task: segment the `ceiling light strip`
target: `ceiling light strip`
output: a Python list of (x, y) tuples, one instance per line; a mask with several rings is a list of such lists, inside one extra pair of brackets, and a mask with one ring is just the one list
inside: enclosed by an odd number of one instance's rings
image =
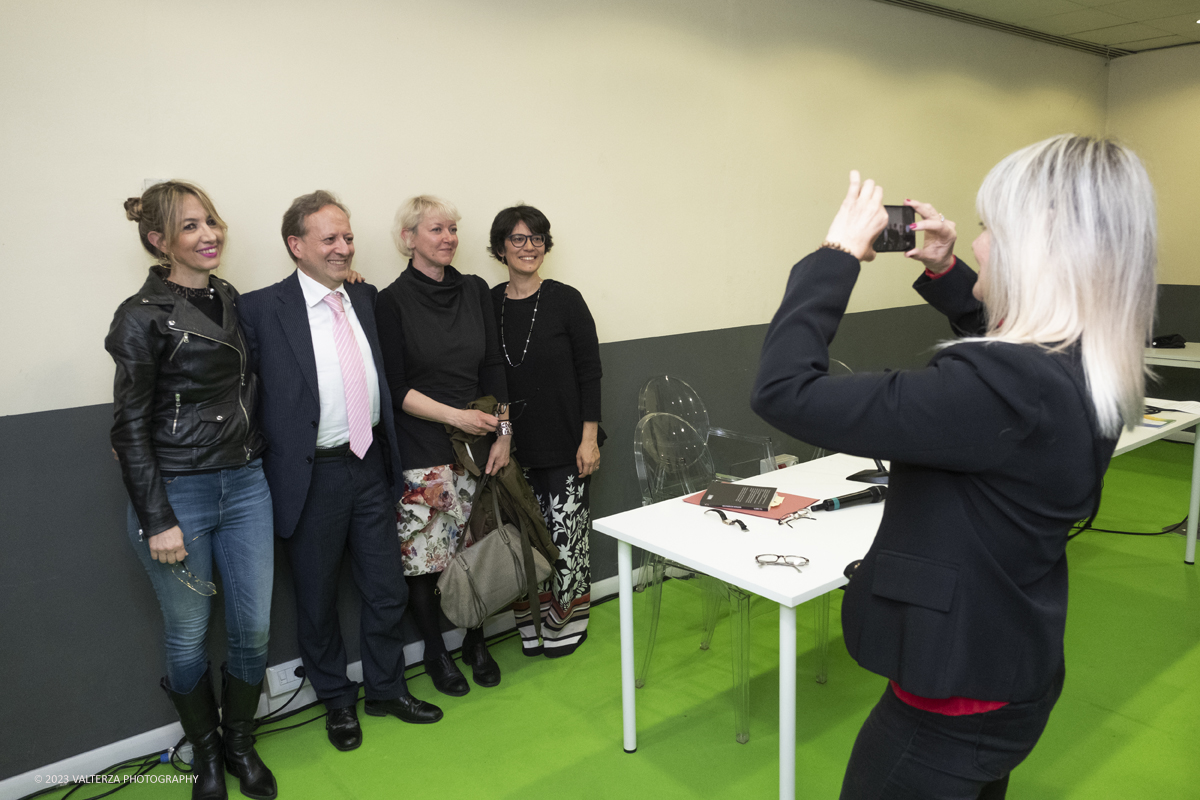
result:
[(874, 0), (878, 2), (911, 9), (918, 11), (1047, 43), (1107, 58), (1113, 58), (1132, 54), (1134, 51), (1048, 34), (1023, 27), (992, 20), (962, 11), (946, 8), (915, 0)]

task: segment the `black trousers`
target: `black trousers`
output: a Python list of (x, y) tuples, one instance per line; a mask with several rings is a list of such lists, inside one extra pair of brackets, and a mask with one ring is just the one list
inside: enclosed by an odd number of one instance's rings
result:
[(402, 619), (408, 598), (396, 528), (394, 503), (388, 485), (381, 446), (376, 441), (361, 460), (353, 455), (315, 460), (308, 495), (293, 536), (284, 541), (295, 584), (299, 648), (307, 676), (328, 710), (352, 706), (357, 700), (357, 687), (346, 675), (347, 658), (336, 605), (341, 562), (348, 549), (354, 578), (361, 597), (360, 648), (367, 699), (388, 700), (409, 694), (404, 679)]
[(1010, 772), (1029, 754), (1040, 737), (1062, 689), (1064, 674), (1062, 668), (1044, 697), (1031, 702), (1013, 703), (990, 712), (960, 716), (947, 716), (913, 708), (896, 697), (889, 684), (878, 704), (874, 707), (860, 731), (853, 748), (840, 795), (842, 800), (998, 800), (1004, 798)]

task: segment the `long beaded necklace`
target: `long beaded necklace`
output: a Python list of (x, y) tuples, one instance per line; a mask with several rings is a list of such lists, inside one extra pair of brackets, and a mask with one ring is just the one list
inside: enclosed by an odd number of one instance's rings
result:
[(519, 362), (514, 364), (511, 360), (508, 354), (504, 329), (505, 306), (507, 298), (507, 292), (502, 296), (501, 320), (501, 341), (504, 357), (509, 366), (515, 368), (521, 366), (527, 353), (534, 326), (536, 319), (537, 310), (540, 303), (540, 293), (543, 285), (539, 283), (539, 287), (535, 295), (535, 304), (529, 330), (521, 357)]

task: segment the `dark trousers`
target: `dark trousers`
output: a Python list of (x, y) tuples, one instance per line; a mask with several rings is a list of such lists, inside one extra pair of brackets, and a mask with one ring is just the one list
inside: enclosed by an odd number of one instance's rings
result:
[(889, 685), (858, 734), (845, 775), (840, 798), (844, 800), (997, 800), (1005, 797), (1009, 774), (1032, 750), (1044, 729), (1051, 711), (1061, 693), (1064, 674), (1061, 668), (1046, 695), (1035, 701), (1011, 704), (990, 712), (960, 716), (947, 716), (913, 708), (896, 697)]
[(367, 699), (388, 700), (409, 694), (404, 679), (403, 639), (401, 623), (408, 597), (396, 528), (395, 508), (386, 476), (381, 447), (375, 442), (361, 461), (353, 455), (315, 459), (308, 495), (294, 534), (284, 543), (295, 581), (299, 648), (306, 673), (316, 693), (329, 709), (348, 707), (357, 701), (357, 688), (346, 676), (347, 658), (336, 605), (341, 561), (348, 548), (354, 579), (361, 597), (360, 648)]

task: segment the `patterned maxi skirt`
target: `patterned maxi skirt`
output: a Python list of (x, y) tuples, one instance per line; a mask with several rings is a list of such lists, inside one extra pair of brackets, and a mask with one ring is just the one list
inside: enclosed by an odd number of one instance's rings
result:
[(559, 548), (559, 557), (553, 565), (551, 578), (542, 585), (539, 600), (544, 647), (538, 641), (528, 600), (517, 601), (513, 606), (524, 655), (555, 657), (571, 654), (586, 638), (590, 606), (589, 534), (590, 530), (589, 491), (591, 477), (579, 478), (575, 464), (568, 466), (524, 469), (524, 473), (538, 500), (553, 542)]

